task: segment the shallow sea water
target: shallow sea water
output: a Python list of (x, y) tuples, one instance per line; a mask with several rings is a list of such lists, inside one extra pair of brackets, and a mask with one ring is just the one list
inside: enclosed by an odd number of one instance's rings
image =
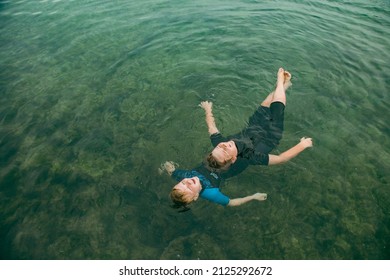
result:
[[(390, 259), (390, 143), (389, 139), (390, 29), (390, 2), (386, 0), (364, 1), (280, 1), (230, 0), (218, 1), (160, 0), (130, 1), (0, 0), (0, 256), (4, 259)], [(239, 207), (225, 208), (200, 199), (190, 211), (179, 214), (170, 208), (168, 194), (175, 181), (158, 173), (158, 166), (167, 159), (178, 162), (181, 168), (190, 168), (198, 164), (211, 148), (202, 110), (197, 106), (201, 100), (212, 100), (218, 128), (226, 135), (239, 131), (257, 106), (274, 87), (277, 69), (282, 66), (293, 74), (293, 87), (288, 90), (284, 137), (275, 153), (279, 153), (296, 144), (302, 136), (312, 136), (315, 146), (283, 166), (251, 167), (242, 174), (227, 181), (222, 189), (228, 196), (237, 197), (259, 192), (268, 192), (268, 201), (252, 202)]]

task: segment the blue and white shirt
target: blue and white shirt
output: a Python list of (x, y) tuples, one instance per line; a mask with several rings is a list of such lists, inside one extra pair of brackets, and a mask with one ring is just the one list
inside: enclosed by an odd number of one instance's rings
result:
[(230, 200), (230, 198), (222, 193), (220, 190), (221, 177), (217, 173), (211, 172), (202, 165), (192, 170), (179, 170), (181, 169), (176, 170), (172, 173), (172, 177), (179, 182), (185, 178), (198, 177), (200, 181), (202, 188), (200, 193), (200, 197), (201, 197), (215, 203), (225, 206), (227, 206)]

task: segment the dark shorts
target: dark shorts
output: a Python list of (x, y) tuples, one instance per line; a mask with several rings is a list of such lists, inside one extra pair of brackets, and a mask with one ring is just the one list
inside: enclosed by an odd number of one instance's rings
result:
[(264, 153), (268, 153), (278, 145), (282, 137), (284, 126), (284, 113), (285, 105), (280, 102), (272, 102), (269, 108), (267, 107), (260, 106), (255, 112), (249, 119), (248, 126), (244, 133), (249, 137), (250, 137), (254, 145), (256, 151)]

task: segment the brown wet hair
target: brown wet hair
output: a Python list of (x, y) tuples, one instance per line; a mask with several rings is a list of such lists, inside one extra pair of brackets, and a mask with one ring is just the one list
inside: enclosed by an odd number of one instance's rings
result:
[(206, 158), (204, 162), (207, 168), (210, 170), (215, 172), (220, 171), (226, 171), (230, 165), (231, 161), (229, 160), (222, 163), (217, 161), (213, 155), (212, 153), (209, 153)]

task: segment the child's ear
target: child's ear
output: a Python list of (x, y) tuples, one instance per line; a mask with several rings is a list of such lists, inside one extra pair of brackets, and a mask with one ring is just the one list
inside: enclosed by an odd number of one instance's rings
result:
[(200, 194), (196, 194), (194, 197), (193, 201), (196, 201), (198, 199), (199, 195)]

